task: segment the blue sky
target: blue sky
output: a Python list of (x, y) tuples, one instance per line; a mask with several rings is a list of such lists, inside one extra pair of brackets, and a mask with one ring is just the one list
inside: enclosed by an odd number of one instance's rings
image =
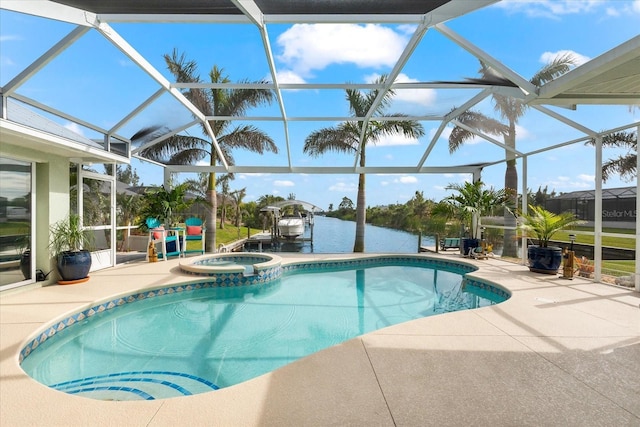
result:
[[(568, 52), (586, 62), (640, 33), (640, 1), (555, 1), (504, 1), (446, 23), (448, 27), (527, 79), (558, 53)], [(97, 32), (89, 32), (19, 89), (19, 93), (109, 129), (158, 89), (158, 85)], [(389, 72), (415, 28), (401, 25), (267, 25), (280, 82), (363, 83)], [(202, 80), (208, 80), (207, 73), (214, 64), (224, 69), (232, 81), (271, 79), (258, 30), (254, 26), (235, 24), (115, 24), (111, 26), (170, 81), (174, 81), (161, 57), (176, 48), (198, 63)], [(70, 24), (4, 11), (0, 11), (0, 84), (4, 85), (74, 27)], [(290, 193), (326, 209), (331, 204), (337, 206), (345, 195), (355, 202), (358, 175), (237, 174), (231, 189), (247, 188), (247, 202), (269, 193), (287, 197)], [(473, 56), (433, 29), (426, 33), (397, 81), (459, 80), (476, 76), (480, 64)], [(535, 190), (540, 186), (563, 192), (594, 188), (595, 167), (592, 148), (577, 144), (529, 158), (528, 187)], [(371, 206), (406, 202), (419, 190), (428, 198), (438, 200), (446, 196), (446, 185), (470, 179), (469, 175), (427, 175), (423, 174), (379, 175), (367, 175), (367, 204)], [(532, 109), (519, 121), (517, 148), (526, 152), (583, 136), (579, 132)], [(415, 140), (393, 137), (367, 149), (367, 166), (416, 165), (440, 122), (424, 121), (425, 137)], [(398, 90), (389, 112), (442, 115), (469, 98), (468, 91)], [(288, 117), (348, 115), (343, 91), (288, 90), (283, 92)], [(569, 118), (598, 131), (640, 121), (640, 110), (621, 106), (580, 106), (577, 111), (553, 109)], [(505, 156), (497, 146), (477, 139), (450, 156), (447, 145), (448, 128), (442, 135), (425, 166), (446, 166), (496, 160)], [(332, 153), (314, 160), (301, 152), (307, 134), (336, 122), (291, 122), (289, 129), (292, 163), (297, 166), (353, 166), (353, 157)], [(144, 126), (159, 123), (177, 127), (192, 118), (167, 94), (118, 131), (127, 138)], [(252, 123), (269, 133), (280, 147), (280, 153), (261, 156), (240, 151), (233, 152), (237, 164), (287, 166), (283, 124), (265, 121)], [(162, 183), (161, 169), (136, 160), (132, 163), (145, 185)], [(484, 169), (483, 180), (496, 188), (503, 185), (504, 163)], [(277, 104), (250, 111), (253, 116), (279, 116)], [(88, 137), (97, 137), (90, 130), (64, 120), (58, 122)], [(488, 99), (476, 108), (492, 116), (492, 103)], [(606, 188), (630, 185), (614, 178), (605, 184)], [(191, 135), (202, 136), (198, 127), (186, 130)], [(605, 159), (618, 155), (611, 150), (604, 152)]]

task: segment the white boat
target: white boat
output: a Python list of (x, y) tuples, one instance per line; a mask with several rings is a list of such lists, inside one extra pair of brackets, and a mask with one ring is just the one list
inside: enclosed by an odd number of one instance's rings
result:
[(285, 216), (280, 218), (277, 224), (279, 233), (283, 237), (289, 239), (293, 239), (304, 234), (305, 228), (304, 219), (300, 216)]

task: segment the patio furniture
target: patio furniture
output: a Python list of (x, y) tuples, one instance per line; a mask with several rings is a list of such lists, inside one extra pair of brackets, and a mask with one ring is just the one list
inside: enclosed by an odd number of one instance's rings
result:
[[(190, 217), (185, 220), (186, 230), (186, 235), (184, 249), (184, 253), (196, 253), (205, 254), (205, 232), (206, 230), (201, 219), (194, 217)], [(187, 249), (187, 241), (200, 241), (201, 243), (198, 249)]]
[[(180, 256), (182, 253), (180, 243), (180, 232), (185, 230), (179, 227), (169, 228), (166, 229), (157, 218), (150, 217), (146, 219), (146, 224), (148, 228), (148, 235), (149, 233), (147, 248), (151, 242), (153, 245), (160, 244), (158, 252), (158, 259), (166, 260), (170, 256)], [(146, 261), (149, 261), (149, 255), (147, 250)]]
[(441, 249), (444, 250), (451, 249), (449, 248), (459, 249), (460, 245), (460, 238), (444, 238), (441, 244)]

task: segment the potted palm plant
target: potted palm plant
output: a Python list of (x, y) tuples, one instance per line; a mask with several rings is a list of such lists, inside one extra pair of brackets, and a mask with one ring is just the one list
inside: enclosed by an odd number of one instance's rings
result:
[(61, 277), (61, 283), (83, 281), (87, 279), (89, 271), (91, 267), (91, 255), (89, 249), (93, 242), (93, 235), (82, 228), (80, 215), (75, 214), (70, 214), (66, 219), (57, 222), (50, 227), (50, 242), (49, 247), (52, 253), (56, 258), (58, 271)]
[(562, 249), (557, 246), (549, 246), (549, 243), (554, 234), (560, 231), (582, 222), (569, 212), (565, 212), (558, 214), (549, 211), (539, 206), (529, 205), (529, 209), (527, 213), (519, 212), (519, 218), (520, 228), (524, 233), (526, 237), (533, 237), (538, 241), (538, 245), (528, 245), (528, 262), (530, 271), (546, 274), (556, 274), (562, 262)]
[(493, 187), (485, 190), (483, 181), (477, 181), (475, 182), (466, 182), (463, 184), (449, 184), (446, 189), (453, 190), (458, 193), (445, 198), (444, 201), (450, 208), (452, 213), (460, 222), (463, 229), (462, 250), (464, 255), (468, 254), (469, 249), (477, 247), (479, 243), (481, 225), (480, 218), (488, 214), (496, 208), (506, 206), (510, 200), (509, 193), (504, 190), (495, 190)]

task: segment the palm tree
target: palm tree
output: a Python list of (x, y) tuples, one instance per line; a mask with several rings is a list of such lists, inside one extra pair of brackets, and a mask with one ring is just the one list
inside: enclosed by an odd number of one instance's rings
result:
[[(518, 180), (515, 155), (510, 149), (516, 149), (516, 124), (526, 111), (528, 106), (522, 100), (498, 94), (493, 94), (494, 109), (507, 124), (503, 124), (478, 112), (468, 111), (459, 116), (458, 120), (462, 123), (489, 134), (503, 137), (505, 146), (506, 171), (504, 188), (511, 194), (511, 207), (516, 204)], [(576, 64), (576, 60), (571, 54), (557, 55), (553, 60), (537, 72), (530, 80), (532, 84), (538, 87), (568, 72)], [(456, 126), (449, 137), (449, 153), (455, 152), (463, 143), (472, 138), (474, 134), (463, 128)], [(504, 243), (503, 256), (517, 256), (517, 247), (515, 239), (515, 229), (504, 229)], [(490, 80), (495, 79), (495, 72), (481, 60), (481, 67), (479, 72), (483, 79)], [(511, 228), (516, 226), (515, 218), (509, 210), (505, 208), (504, 217), (504, 225)]]
[[(630, 180), (636, 177), (637, 173), (636, 167), (637, 163), (637, 133), (630, 131), (627, 132), (623, 131), (604, 135), (602, 141), (602, 146), (606, 147), (627, 149), (628, 151), (625, 155), (621, 155), (616, 158), (607, 160), (602, 167), (602, 179), (606, 182), (609, 178), (615, 174), (619, 174), (622, 180)], [(588, 145), (595, 145), (595, 139), (587, 142)]]
[[(242, 116), (250, 108), (271, 103), (274, 98), (273, 91), (264, 89), (228, 89), (214, 88), (208, 89), (192, 88), (184, 91), (184, 95), (206, 116)], [(218, 158), (213, 141), (191, 136), (175, 135), (142, 151), (140, 155), (165, 164), (194, 164), (209, 157), (211, 166), (216, 166)], [(242, 148), (261, 154), (267, 151), (277, 153), (278, 149), (270, 136), (253, 126), (240, 124), (234, 127), (231, 120), (210, 120), (209, 122), (221, 150), (230, 165), (234, 164), (231, 149)], [(179, 83), (201, 83), (200, 77), (197, 73), (197, 64), (175, 50), (171, 55), (165, 54), (164, 58), (169, 70)], [(213, 172), (209, 174), (207, 197), (211, 207), (211, 211), (206, 220), (206, 240), (208, 252), (215, 252), (217, 211), (216, 176)], [(222, 69), (214, 65), (209, 73), (210, 83), (229, 83), (230, 81)], [(138, 132), (142, 136), (158, 129), (158, 125)], [(205, 123), (202, 123), (203, 134), (207, 135)]]
[(226, 221), (226, 208), (227, 200), (230, 194), (230, 188), (229, 181), (234, 178), (232, 174), (226, 174), (221, 176), (218, 180), (217, 184), (220, 186), (222, 195), (221, 200), (222, 204), (220, 210), (221, 214), (220, 223), (220, 229), (224, 229), (224, 225)]
[(456, 193), (451, 195), (443, 200), (451, 209), (448, 211), (459, 219), (461, 223), (471, 234), (471, 238), (478, 238), (480, 226), (480, 217), (491, 212), (497, 207), (504, 206), (509, 202), (510, 198), (509, 192), (504, 189), (500, 190), (496, 190), (492, 187), (488, 189), (483, 188), (485, 184), (481, 181), (474, 182), (466, 182), (462, 184), (455, 183), (447, 185), (446, 189), (456, 191)]
[[(386, 115), (385, 111), (395, 93), (391, 90), (386, 91), (378, 104), (376, 102), (380, 89), (374, 89), (365, 93), (354, 89), (346, 89), (346, 98), (349, 103), (350, 112), (355, 117), (365, 117), (373, 110), (372, 120), (366, 121), (348, 121), (340, 124), (335, 127), (324, 128), (314, 132), (307, 137), (305, 141), (303, 152), (312, 156), (316, 157), (330, 151), (358, 154), (360, 148), (359, 166), (364, 167), (366, 163), (366, 147), (368, 143), (375, 143), (387, 135), (402, 134), (406, 137), (417, 138), (424, 135), (424, 129), (419, 122), (412, 120), (404, 120), (376, 121), (375, 116), (392, 117), (407, 117), (403, 114)], [(353, 252), (364, 252), (364, 234), (366, 218), (365, 189), (365, 174), (361, 173), (359, 177), (356, 210), (356, 230), (354, 247)], [(377, 79), (376, 84), (382, 84), (387, 77), (383, 75)], [(362, 128), (366, 123), (366, 129)]]
[(231, 192), (230, 194), (233, 199), (235, 203), (235, 221), (237, 229), (238, 235), (238, 240), (240, 237), (240, 229), (242, 221), (241, 221), (243, 213), (242, 208), (244, 198), (246, 194), (246, 188), (242, 188), (242, 189)]

